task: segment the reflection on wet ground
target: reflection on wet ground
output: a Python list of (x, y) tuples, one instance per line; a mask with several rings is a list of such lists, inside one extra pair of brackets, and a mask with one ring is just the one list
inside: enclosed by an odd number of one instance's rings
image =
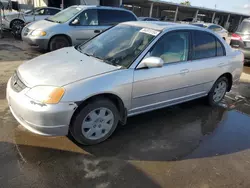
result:
[(89, 187), (103, 188), (108, 187), (194, 187), (200, 188), (219, 187), (249, 187), (250, 183), (249, 177), (250, 167), (249, 157), (250, 153), (250, 116), (249, 83), (242, 83), (234, 86), (231, 92), (227, 94), (225, 100), (220, 106), (211, 108), (203, 104), (203, 99), (198, 100), (156, 111), (129, 118), (127, 125), (119, 128), (111, 138), (105, 142), (95, 146), (86, 147), (75, 144), (70, 137), (57, 137), (53, 138), (43, 137), (32, 134), (20, 127), (11, 115), (7, 107), (6, 101), (3, 102), (4, 110), (0, 114), (0, 123), (1, 127), (0, 136), (0, 179), (1, 187)]

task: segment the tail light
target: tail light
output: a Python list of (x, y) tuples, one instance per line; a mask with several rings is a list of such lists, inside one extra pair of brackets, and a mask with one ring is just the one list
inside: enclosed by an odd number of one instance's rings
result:
[(231, 37), (231, 40), (237, 40), (242, 41), (242, 37), (237, 34), (233, 33)]

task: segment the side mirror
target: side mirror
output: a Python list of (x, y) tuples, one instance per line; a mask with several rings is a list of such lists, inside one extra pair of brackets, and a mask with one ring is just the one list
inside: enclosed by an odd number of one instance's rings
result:
[(161, 58), (157, 57), (149, 57), (144, 59), (143, 59), (137, 68), (139, 69), (140, 68), (146, 68), (144, 67), (151, 68), (155, 68), (159, 67), (158, 68), (163, 66), (164, 62)]
[(77, 18), (73, 20), (71, 24), (74, 25), (78, 25), (80, 22), (81, 21)]

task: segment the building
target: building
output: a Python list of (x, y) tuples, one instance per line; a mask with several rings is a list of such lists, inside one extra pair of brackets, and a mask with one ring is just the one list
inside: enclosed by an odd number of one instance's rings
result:
[[(18, 2), (21, 8), (29, 7), (34, 5), (35, 7), (46, 6), (59, 7), (63, 7), (65, 8), (72, 5), (80, 5), (84, 4), (88, 5), (92, 5), (111, 6), (121, 6), (122, 2), (122, 0), (11, 0)], [(8, 0), (0, 0), (0, 1), (4, 2), (5, 6), (7, 4)]]
[(219, 24), (224, 27), (230, 31), (235, 31), (243, 19), (250, 17), (250, 15), (226, 11), (223, 11), (215, 9), (203, 8), (205, 7), (188, 6), (182, 5), (175, 3), (168, 2), (160, 0), (123, 0), (123, 6), (131, 10), (138, 16), (144, 16), (160, 18), (164, 17), (168, 21), (174, 21), (176, 22), (184, 20), (202, 21), (206, 22), (215, 23)]
[(243, 19), (250, 17), (250, 15), (214, 9), (210, 9), (202, 7), (190, 6), (181, 5), (176, 3), (168, 2), (161, 0), (16, 0), (21, 4), (20, 7), (24, 9), (31, 6), (35, 5), (35, 7), (42, 6), (46, 6), (61, 7), (65, 8), (74, 5), (86, 4), (87, 5), (115, 6), (123, 6), (128, 9), (134, 12), (137, 16), (141, 16), (161, 18), (166, 21), (172, 21), (176, 22), (181, 21), (201, 21), (219, 24), (227, 29), (232, 32), (235, 31)]

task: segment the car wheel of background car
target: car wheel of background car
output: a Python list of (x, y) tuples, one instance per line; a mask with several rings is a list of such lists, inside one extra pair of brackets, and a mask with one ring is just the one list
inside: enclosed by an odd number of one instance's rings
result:
[(226, 77), (222, 77), (218, 79), (215, 83), (213, 87), (209, 93), (208, 96), (208, 103), (213, 106), (219, 104), (223, 99), (227, 91), (229, 85), (228, 83), (228, 79)]
[(70, 43), (68, 39), (64, 36), (57, 36), (53, 37), (50, 41), (49, 46), (49, 51), (53, 51), (66, 47), (70, 46)]
[(100, 99), (89, 103), (82, 108), (73, 118), (72, 123), (70, 127), (70, 131), (74, 139), (79, 143), (85, 145), (90, 145), (97, 144), (104, 141), (112, 135), (112, 134), (115, 130), (118, 124), (119, 120), (119, 113), (116, 106), (110, 100), (104, 99)]
[(13, 20), (10, 25), (10, 28), (13, 29), (13, 27), (16, 28), (20, 26), (23, 26), (24, 25), (24, 21), (19, 19), (15, 19), (17, 20)]
[(15, 20), (11, 22), (11, 32), (14, 37), (14, 38), (19, 39), (21, 39), (21, 33), (24, 26), (25, 22), (21, 20)]

